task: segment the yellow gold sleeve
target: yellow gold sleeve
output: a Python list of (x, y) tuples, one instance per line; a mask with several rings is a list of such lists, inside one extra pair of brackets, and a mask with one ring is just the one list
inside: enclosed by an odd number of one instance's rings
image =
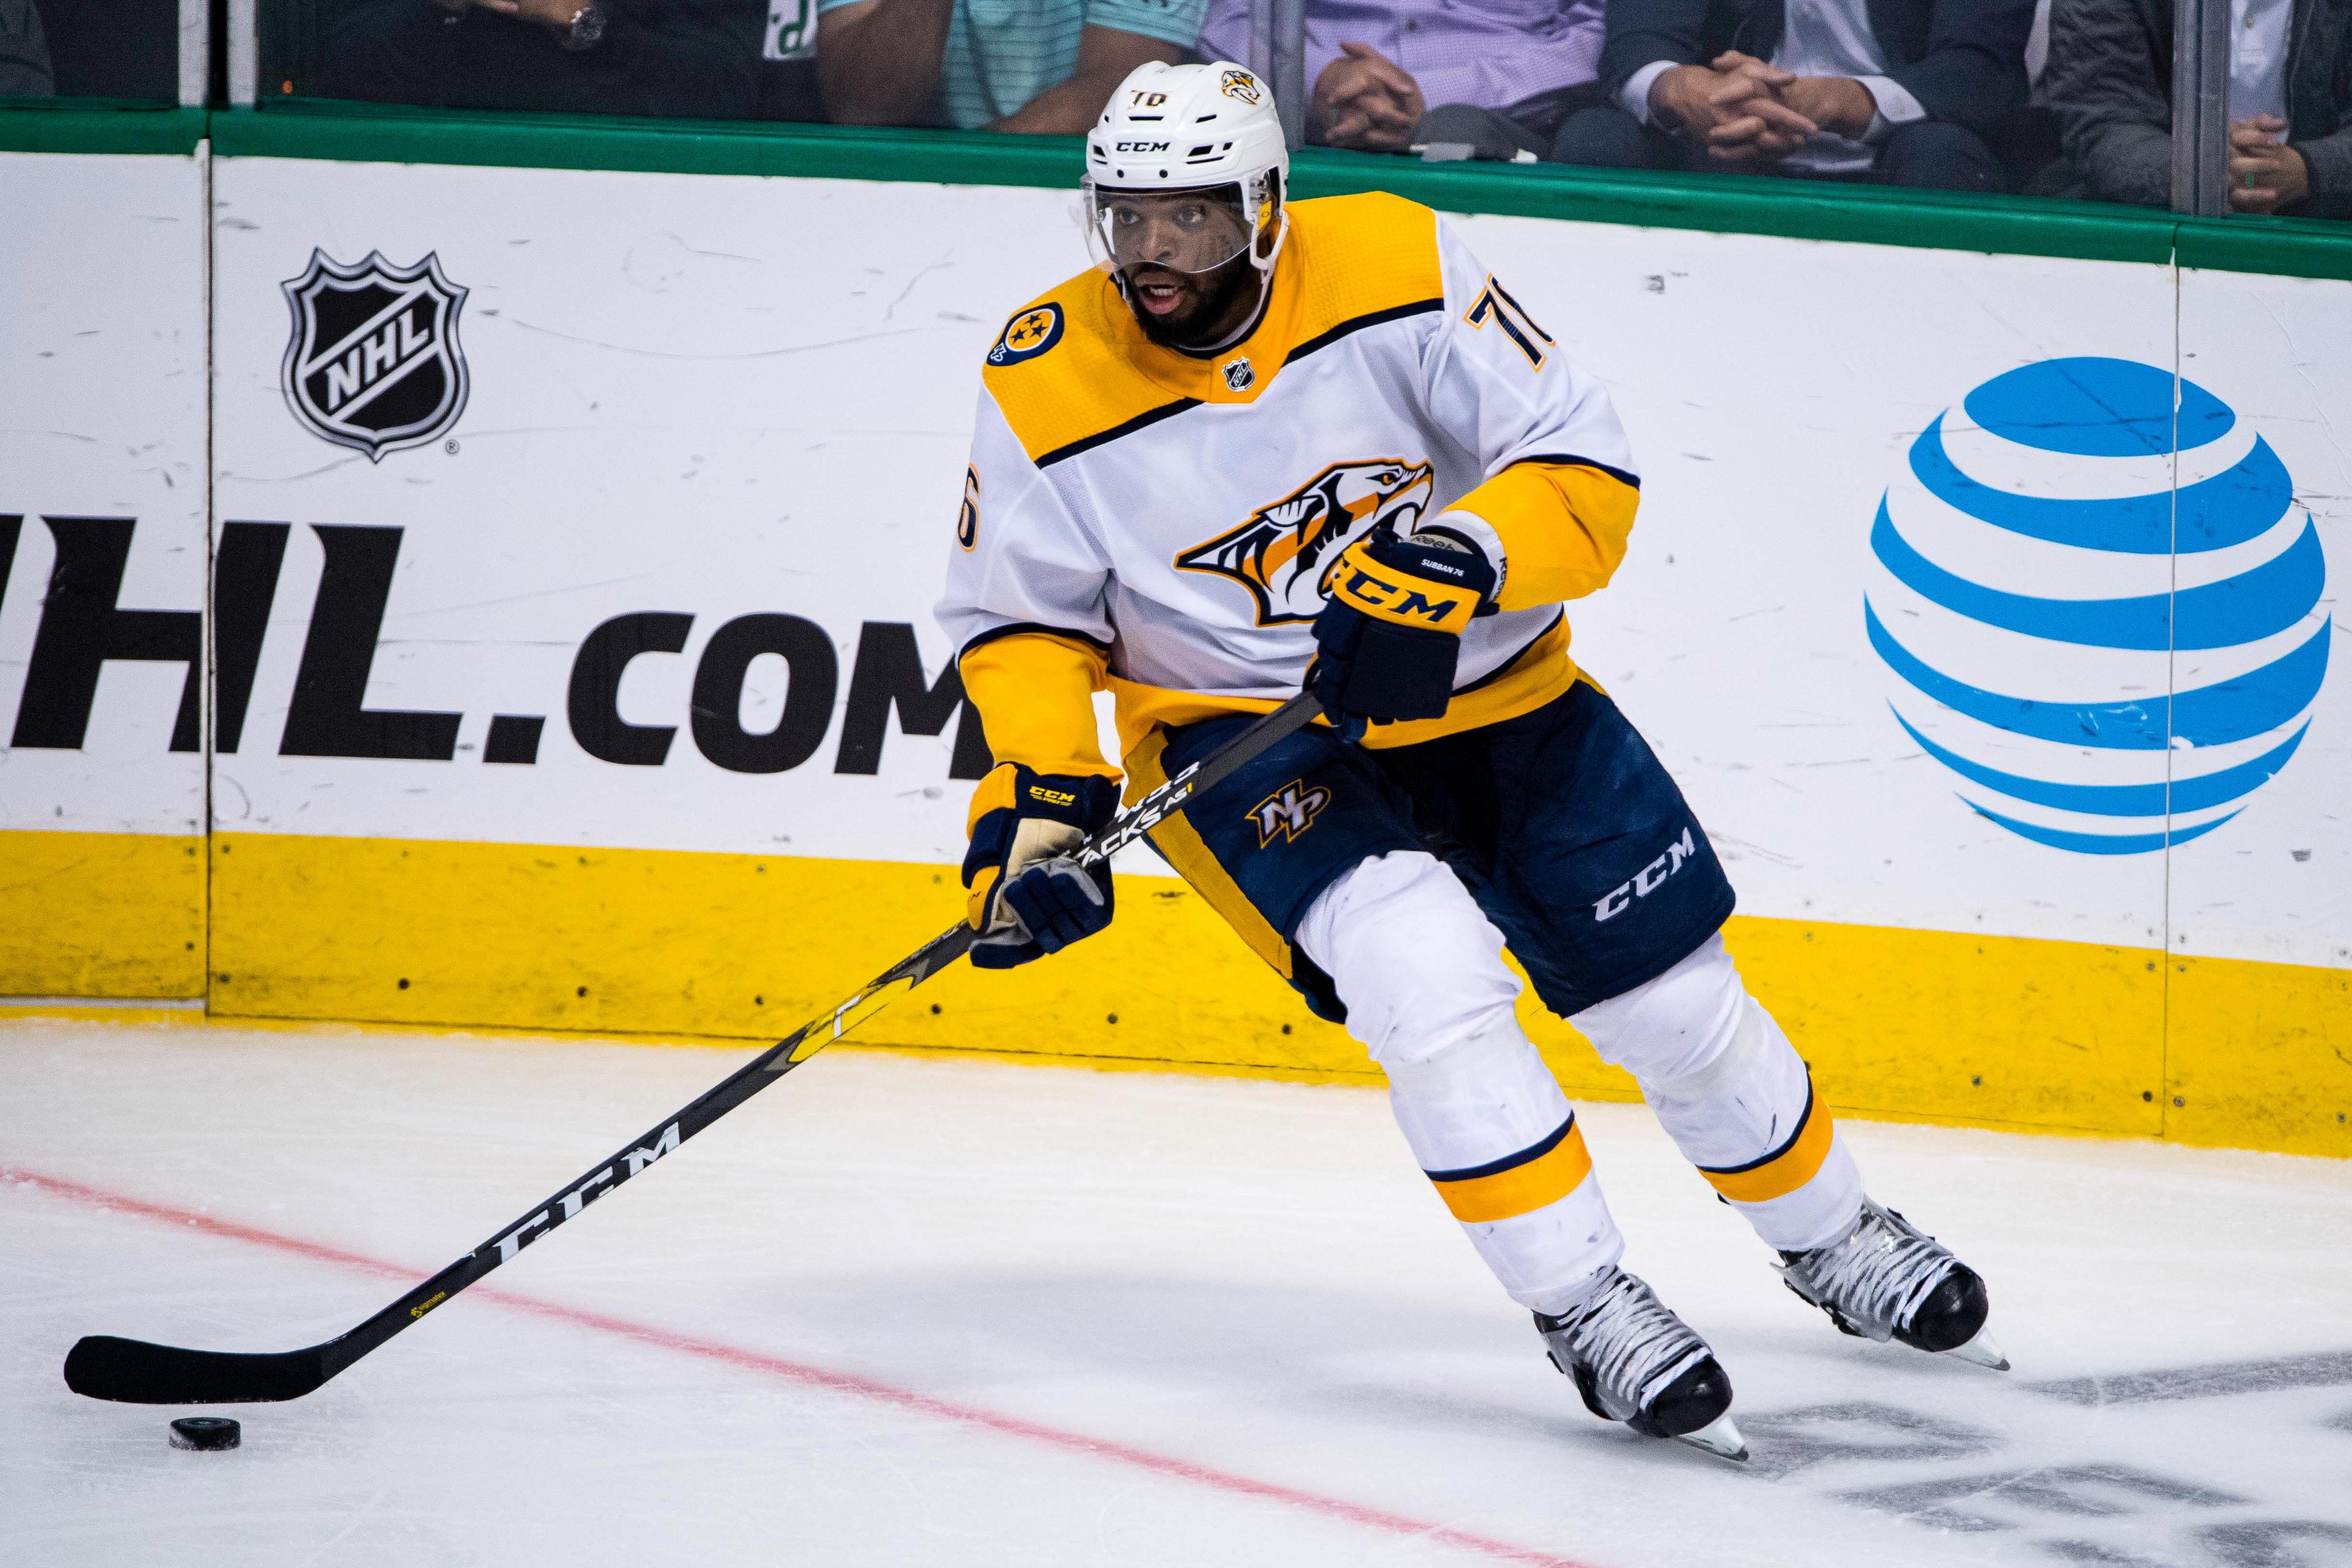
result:
[(1026, 630), (991, 638), (968, 649), (958, 663), (967, 698), (977, 707), (993, 755), (999, 763), (1017, 762), (1040, 773), (1097, 774), (1118, 780), (1120, 772), (1105, 760), (1099, 744), (1092, 694), (1106, 686), (1107, 655), (1086, 641), (1048, 632)]
[(1581, 464), (1529, 460), (1513, 464), (1465, 495), (1450, 509), (1472, 512), (1493, 528), (1505, 548), (1504, 579), (1496, 605), (1503, 610), (1523, 609), (1584, 596), (1605, 585), (1622, 560), (1640, 497), (1637, 486), (1606, 470)]

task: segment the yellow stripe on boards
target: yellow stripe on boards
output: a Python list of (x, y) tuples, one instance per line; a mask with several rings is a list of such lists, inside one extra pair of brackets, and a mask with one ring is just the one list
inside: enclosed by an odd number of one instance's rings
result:
[(1442, 1180), (1433, 1174), (1432, 1181), (1452, 1215), (1464, 1223), (1491, 1223), (1531, 1213), (1568, 1195), (1591, 1173), (1591, 1162), (1580, 1128), (1571, 1120), (1563, 1137), (1549, 1150), (1524, 1163), (1496, 1173), (1456, 1180)]
[[(964, 902), (953, 867), (655, 851), (237, 834), (215, 839), (212, 1009), (229, 1016), (773, 1039), (845, 996), (954, 921)], [(2336, 1053), (2352, 1037), (2352, 971), (2206, 960), (2103, 945), (1739, 917), (1726, 931), (1745, 978), (1810, 1061), (1822, 1100), (1853, 1118), (2153, 1137), (2310, 1153), (2352, 1154), (2352, 1077)], [(1340, 1028), (1317, 1021), (1197, 892), (1174, 879), (1121, 877), (1113, 926), (1062, 954), (1006, 973), (953, 968), (898, 1003), (856, 1037), (872, 1044), (1304, 1073), (1364, 1076), (1370, 1064)], [(1633, 1101), (1637, 1089), (1528, 994), (1519, 1016), (1570, 1098)], [(142, 910), (169, 855), (123, 860), (116, 907)], [(71, 994), (52, 965), (16, 969), (16, 994)], [(179, 941), (203, 940), (192, 880)], [(144, 940), (144, 916), (108, 925), (119, 941)], [(2166, 982), (2173, 985), (2172, 1078), (2167, 1079)]]
[(205, 865), (201, 837), (137, 834), (0, 831), (0, 995), (167, 999), (200, 997), (205, 992)]
[(2352, 971), (2175, 955), (2168, 963), (2167, 1081), (2158, 1098), (2167, 1136), (2188, 1143), (2352, 1157)]
[(2117, 946), (1735, 916), (1726, 926), (1726, 941), (1751, 992), (1791, 1037), (1822, 1099), (1849, 1117), (1910, 1119), (1968, 1125), (2159, 1136), (2165, 1002), (2160, 952)]
[[(953, 866), (524, 845), (238, 834), (215, 839), (213, 1012), (224, 1016), (774, 1039), (843, 1000), (960, 918), (965, 898)], [(1200, 896), (1173, 878), (1121, 878), (1112, 927), (1062, 954), (1001, 973), (957, 964), (899, 1000), (855, 1037), (867, 1043), (1364, 1075), (1372, 1069), (1362, 1049), (1339, 1028), (1313, 1019), (1282, 980), (1248, 952)]]

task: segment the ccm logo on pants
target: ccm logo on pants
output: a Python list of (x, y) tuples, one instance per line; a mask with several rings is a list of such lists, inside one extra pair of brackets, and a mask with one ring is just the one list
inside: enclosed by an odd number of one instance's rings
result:
[(1646, 897), (1682, 867), (1686, 858), (1696, 856), (1696, 845), (1691, 828), (1686, 825), (1678, 840), (1669, 846), (1667, 850), (1641, 869), (1630, 881), (1619, 885), (1593, 905), (1596, 922), (1609, 921), (1627, 909), (1634, 899)]

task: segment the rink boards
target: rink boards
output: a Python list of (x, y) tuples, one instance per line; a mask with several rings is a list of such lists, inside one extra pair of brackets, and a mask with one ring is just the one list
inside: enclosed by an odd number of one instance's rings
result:
[[(0, 321), (0, 994), (203, 997), (221, 1015), (723, 1036), (782, 1033), (955, 919), (965, 797), (984, 762), (929, 616), (952, 538), (980, 361), (1013, 309), (1084, 261), (1066, 193), (1033, 187), (236, 158), (0, 155), (0, 184), (40, 221), (8, 226), (0, 255), (31, 308)], [(1644, 473), (1643, 518), (1618, 583), (1572, 611), (1576, 652), (1659, 749), (1721, 847), (1742, 899), (1734, 947), (1842, 1110), (1973, 1123), (2137, 1133), (2307, 1152), (2350, 1153), (2352, 679), (2330, 656), (2352, 485), (2352, 283), (2192, 268), (1486, 216), (1454, 221), (1538, 323), (1612, 389)], [(879, 1043), (1362, 1074), (1361, 1051), (1306, 1013), (1194, 897), (1146, 858), (1128, 866), (1118, 925), (1080, 954), (1003, 977), (951, 973), (871, 1026)], [(2086, 434), (2042, 367), (2087, 357), (2195, 384), (2198, 445), (2151, 453), (2126, 410)], [(1630, 1094), (1562, 1025), (1529, 1019), (1572, 1091)], [(2221, 534), (2148, 549), (2145, 528), (2178, 489), (2179, 519)], [(2168, 601), (2205, 630), (2186, 648), (2147, 636)]]

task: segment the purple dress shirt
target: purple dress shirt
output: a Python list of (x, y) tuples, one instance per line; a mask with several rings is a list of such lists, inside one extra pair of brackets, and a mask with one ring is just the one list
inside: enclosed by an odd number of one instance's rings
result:
[[(1429, 108), (1455, 103), (1503, 110), (1539, 94), (1594, 80), (1602, 43), (1604, 6), (1598, 0), (1306, 0), (1306, 74), (1308, 92), (1347, 41), (1369, 45), (1414, 78)], [(1210, 0), (1197, 47), (1202, 58), (1248, 63), (1251, 0)]]

